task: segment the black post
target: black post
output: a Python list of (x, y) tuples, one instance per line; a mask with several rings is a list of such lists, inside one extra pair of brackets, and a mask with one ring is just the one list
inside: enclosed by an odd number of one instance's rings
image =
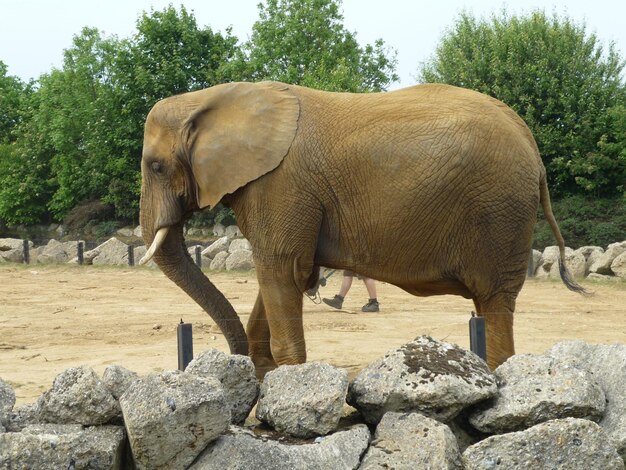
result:
[(193, 347), (192, 328), (192, 324), (184, 323), (182, 319), (177, 327), (178, 358), (178, 370), (184, 371), (193, 358)]
[(486, 347), (486, 341), (485, 318), (477, 316), (473, 313), (469, 323), (470, 337), (470, 350), (486, 361), (487, 360)]
[(202, 266), (201, 248), (200, 246), (196, 246), (195, 249), (195, 259), (197, 266), (201, 268)]
[(28, 240), (27, 240), (23, 240), (23, 255), (25, 265), (30, 263), (29, 242)]
[(82, 241), (79, 241), (77, 247), (77, 255), (78, 263), (79, 265), (83, 265), (84, 261), (84, 246)]
[(131, 245), (129, 245), (128, 248), (128, 265), (132, 267), (133, 266), (135, 265), (134, 258), (134, 247)]
[(527, 269), (527, 277), (534, 277), (535, 266), (534, 265), (534, 259), (532, 249), (531, 250), (528, 266)]

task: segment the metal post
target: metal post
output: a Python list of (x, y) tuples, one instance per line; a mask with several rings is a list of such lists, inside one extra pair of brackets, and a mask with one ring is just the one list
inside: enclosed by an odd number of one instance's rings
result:
[(202, 267), (202, 263), (201, 248), (200, 246), (196, 246), (195, 249), (195, 260), (198, 267)]
[(473, 313), (469, 323), (470, 337), (470, 350), (486, 361), (487, 360), (486, 347), (486, 335), (485, 318), (483, 317), (477, 316)]
[(128, 265), (132, 267), (133, 266), (135, 265), (134, 258), (134, 247), (131, 245), (129, 245), (128, 248)]
[(29, 241), (27, 240), (23, 240), (23, 255), (25, 265), (30, 263)]
[(178, 358), (178, 370), (184, 371), (193, 358), (193, 347), (192, 328), (192, 324), (184, 323), (182, 319), (177, 328)]
[(532, 248), (531, 250), (530, 257), (527, 269), (527, 277), (534, 277), (535, 268), (534, 264), (534, 260)]
[(83, 265), (84, 261), (84, 246), (82, 241), (79, 241), (77, 247), (77, 255), (78, 263), (79, 265)]

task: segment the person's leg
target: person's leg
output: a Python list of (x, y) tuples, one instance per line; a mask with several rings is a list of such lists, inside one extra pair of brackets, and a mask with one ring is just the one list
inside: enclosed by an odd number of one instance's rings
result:
[(365, 285), (368, 292), (369, 298), (368, 303), (363, 306), (362, 309), (363, 312), (379, 312), (379, 304), (377, 300), (376, 285), (374, 279), (364, 277), (362, 279)]
[(344, 275), (342, 281), (341, 287), (338, 295), (343, 298), (345, 298), (351, 287), (353, 279), (353, 277)]
[(326, 304), (332, 307), (337, 309), (341, 309), (344, 299), (351, 287), (353, 279), (353, 274), (348, 271), (344, 271), (343, 275), (342, 282), (340, 289), (339, 294), (335, 295), (332, 299), (327, 298), (323, 298), (322, 301)]

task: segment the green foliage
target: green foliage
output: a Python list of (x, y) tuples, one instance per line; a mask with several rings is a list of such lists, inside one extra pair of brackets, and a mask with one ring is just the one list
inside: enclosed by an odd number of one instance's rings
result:
[[(574, 248), (589, 245), (606, 247), (608, 244), (624, 240), (626, 236), (626, 198), (620, 197), (609, 199), (602, 199), (588, 198), (579, 195), (569, 197), (552, 202), (552, 208), (567, 246)], [(538, 220), (535, 230), (533, 246), (537, 249), (542, 249), (548, 246), (555, 245), (555, 239), (548, 224), (539, 208)]]
[(208, 227), (218, 223), (227, 226), (235, 224), (234, 212), (229, 208), (219, 203), (217, 206), (211, 209), (207, 209), (194, 213), (187, 223), (188, 227)]
[(20, 120), (20, 114), (22, 95), (25, 91), (25, 87), (19, 78), (7, 75), (7, 65), (0, 61), (0, 144), (12, 142), (14, 139), (12, 132), (18, 124)]
[(251, 39), (245, 43), (236, 57), (224, 70), (231, 78), (252, 81), (269, 79), (333, 91), (382, 91), (399, 78), (395, 73), (396, 61), (395, 52), (390, 52), (381, 38), (373, 44), (361, 49), (356, 39), (356, 34), (347, 31), (343, 25), (343, 17), (340, 11), (341, 0), (268, 0), (264, 3), (259, 4), (260, 18), (254, 25)]
[(527, 16), (508, 16), (505, 12), (488, 20), (478, 20), (466, 13), (461, 14), (454, 27), (445, 34), (431, 61), (421, 67), (420, 79), (427, 82), (442, 82), (477, 90), (502, 100), (519, 113), (533, 131), (546, 166), (553, 196), (581, 193), (599, 196), (619, 195), (624, 189), (624, 160), (615, 157), (626, 144), (623, 127), (626, 90), (621, 78), (624, 63), (612, 43), (605, 51), (595, 34), (587, 34), (585, 27), (555, 15), (548, 17), (545, 13), (537, 11)]

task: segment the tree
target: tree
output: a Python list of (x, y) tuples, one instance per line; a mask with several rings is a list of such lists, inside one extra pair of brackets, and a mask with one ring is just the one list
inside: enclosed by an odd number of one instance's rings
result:
[(20, 116), (20, 106), (22, 95), (25, 91), (25, 87), (19, 78), (7, 75), (8, 67), (0, 60), (0, 144), (10, 142), (14, 140), (14, 136), (10, 135), (19, 122)]
[(550, 17), (539, 11), (526, 16), (510, 16), (505, 12), (488, 20), (478, 20), (466, 13), (461, 14), (454, 27), (444, 35), (432, 59), (419, 69), (420, 81), (447, 83), (477, 90), (502, 100), (519, 113), (533, 131), (546, 166), (553, 195), (585, 193), (597, 196), (619, 194), (624, 188), (624, 159), (618, 160), (608, 142), (624, 146), (624, 134), (619, 136), (614, 122), (626, 103), (626, 90), (621, 78), (624, 63), (612, 43), (605, 51), (595, 34), (587, 34), (585, 26), (555, 15)]
[(382, 91), (399, 78), (395, 73), (396, 62), (395, 52), (390, 52), (381, 38), (372, 45), (359, 46), (355, 34), (347, 31), (343, 25), (343, 17), (340, 11), (341, 0), (267, 0), (264, 4), (259, 4), (260, 18), (254, 25), (251, 39), (243, 45), (239, 54), (226, 68), (230, 79), (255, 81), (269, 79), (334, 91)]

